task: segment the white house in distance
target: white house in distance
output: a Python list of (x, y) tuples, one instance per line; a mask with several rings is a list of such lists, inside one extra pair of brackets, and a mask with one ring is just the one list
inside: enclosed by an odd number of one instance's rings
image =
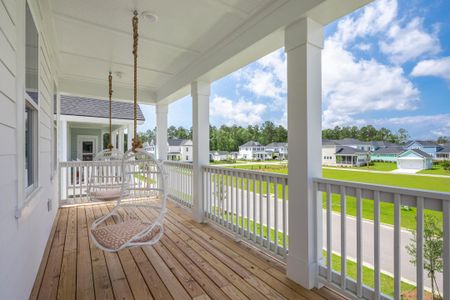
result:
[(180, 139), (168, 139), (168, 153), (167, 158), (168, 160), (179, 161), (184, 161), (189, 162), (193, 160), (193, 145), (192, 140)]
[(322, 140), (322, 165), (331, 166), (361, 166), (368, 163), (370, 160), (370, 151), (365, 149), (370, 149), (370, 143), (360, 142), (351, 142), (350, 144), (348, 138), (344, 143), (348, 145), (342, 145), (340, 140)]
[(268, 157), (275, 159), (284, 160), (288, 158), (288, 143), (282, 142), (274, 142), (265, 146), (265, 150)]
[(397, 161), (397, 165), (398, 169), (417, 170), (429, 169), (432, 168), (433, 157), (429, 154), (419, 149), (411, 149), (405, 151), (398, 156)]
[(226, 151), (211, 151), (210, 154), (210, 160), (213, 161), (222, 161), (227, 160), (231, 158), (230, 152)]
[(250, 141), (240, 146), (239, 147), (239, 159), (250, 160), (265, 160), (266, 158), (266, 153), (264, 145), (263, 147), (259, 142), (251, 141)]
[[(61, 161), (72, 161), (76, 160), (87, 161), (92, 160), (96, 153), (107, 148), (109, 140), (109, 100), (80, 97), (61, 94), (60, 100), (61, 143), (59, 143), (61, 156)], [(132, 135), (127, 132), (133, 132), (133, 104), (129, 102), (112, 101), (112, 145), (116, 148), (123, 151), (130, 147)], [(142, 124), (145, 120), (142, 112), (139, 107), (138, 114), (138, 124)]]

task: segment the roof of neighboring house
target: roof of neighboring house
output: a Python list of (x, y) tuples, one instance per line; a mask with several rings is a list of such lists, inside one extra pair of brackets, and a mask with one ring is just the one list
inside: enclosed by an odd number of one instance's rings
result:
[(411, 150), (407, 150), (400, 154), (399, 156), (403, 156), (405, 154), (409, 152), (413, 152), (418, 155), (424, 158), (431, 158), (433, 157), (429, 154), (419, 149), (409, 149)]
[(261, 146), (262, 145), (258, 142), (252, 141), (250, 141), (240, 146), (241, 147), (257, 146)]
[(406, 144), (407, 148), (408, 147), (413, 144), (416, 143), (417, 143), (423, 146), (424, 147), (436, 147), (438, 146), (435, 142), (431, 141), (424, 141), (418, 140), (414, 140), (412, 141), (408, 141)]
[(338, 144), (335, 140), (323, 139), (322, 142), (323, 147), (325, 145), (338, 145)]
[[(61, 95), (61, 115), (71, 115), (88, 117), (109, 118), (109, 100), (98, 99), (65, 95)], [(134, 120), (134, 107), (133, 103), (129, 102), (112, 101), (112, 119), (119, 119)], [(145, 118), (139, 106), (138, 105), (137, 115), (137, 119), (141, 121), (145, 121)]]
[(338, 144), (346, 146), (351, 145), (371, 145), (372, 142), (367, 142), (358, 140), (358, 139), (349, 138), (345, 138), (340, 140), (335, 140)]
[(436, 152), (441, 153), (450, 153), (450, 143), (447, 147), (447, 145), (442, 146), (442, 148), (441, 148)]
[(269, 144), (264, 147), (285, 147), (289, 144), (285, 142), (273, 142)]
[(404, 152), (405, 150), (404, 148), (400, 146), (395, 146), (397, 147), (391, 147), (381, 148), (373, 152), (375, 154), (399, 154)]
[(371, 144), (372, 146), (380, 148), (393, 147), (401, 147), (401, 146), (395, 143), (388, 142), (384, 141), (372, 141)]
[(168, 139), (168, 142), (169, 146), (180, 146), (185, 144), (191, 140), (183, 139)]
[(339, 146), (337, 149), (336, 154), (345, 155), (353, 155), (361, 153), (368, 153), (368, 151), (365, 151), (346, 146)]

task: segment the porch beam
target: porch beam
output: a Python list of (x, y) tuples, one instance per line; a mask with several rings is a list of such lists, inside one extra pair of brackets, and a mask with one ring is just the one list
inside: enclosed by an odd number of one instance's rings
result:
[(167, 136), (168, 122), (168, 104), (158, 104), (156, 107), (157, 129), (156, 136), (156, 155), (158, 159), (163, 160), (167, 160), (168, 148), (168, 140)]
[(318, 263), (321, 258), (320, 236), (322, 231), (321, 213), (317, 213), (318, 198), (314, 190), (313, 179), (322, 175), (321, 168), (321, 116), (322, 112), (321, 67), (321, 51), (323, 47), (323, 26), (309, 18), (304, 18), (288, 26), (285, 31), (285, 50), (287, 54), (288, 112), (288, 121), (289, 161), (288, 165), (289, 195), (289, 215), (294, 217), (289, 219), (289, 253), (287, 259), (287, 276), (307, 289), (315, 287)]
[(203, 195), (202, 166), (209, 164), (209, 108), (210, 86), (210, 82), (196, 81), (191, 84), (192, 108), (193, 148), (193, 205), (192, 209), (194, 221), (195, 220), (200, 223), (204, 222), (204, 217), (203, 206), (204, 202)]

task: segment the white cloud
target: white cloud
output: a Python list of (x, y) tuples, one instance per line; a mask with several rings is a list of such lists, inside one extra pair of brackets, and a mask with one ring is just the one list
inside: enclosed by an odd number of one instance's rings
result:
[(216, 117), (222, 119), (226, 124), (230, 125), (234, 124), (241, 125), (253, 125), (263, 123), (262, 114), (266, 111), (267, 105), (255, 103), (241, 99), (236, 102), (224, 97), (215, 96), (211, 102), (210, 113), (211, 117)]
[(351, 51), (353, 47), (361, 44), (354, 45), (356, 38), (374, 35), (382, 35), (391, 28), (397, 15), (397, 0), (381, 0), (365, 7), (358, 15), (345, 18), (338, 23), (337, 30), (334, 35), (328, 38), (325, 42), (322, 59), (324, 112), (323, 117), (323, 124), (326, 128), (341, 125), (362, 125), (365, 120), (355, 120), (357, 114), (373, 111), (394, 110), (400, 111), (416, 109), (420, 101), (420, 92), (405, 75), (402, 67), (384, 64), (374, 59), (358, 59)]
[(237, 80), (241, 81), (241, 87), (250, 92), (258, 97), (266, 97), (272, 99), (274, 102), (274, 108), (279, 110), (286, 96), (287, 78), (286, 59), (282, 48), (265, 56), (258, 60), (253, 64), (238, 71), (236, 75)]
[(370, 51), (372, 49), (372, 45), (368, 43), (361, 43), (355, 46), (357, 47), (357, 48), (362, 51)]
[(429, 33), (424, 30), (423, 25), (423, 18), (414, 18), (404, 27), (402, 27), (398, 24), (394, 24), (387, 33), (387, 41), (380, 41), (380, 50), (389, 57), (390, 61), (397, 64), (402, 64), (426, 54), (438, 54), (441, 50), (440, 43), (436, 32)]
[(444, 58), (437, 59), (425, 60), (420, 62), (416, 65), (410, 75), (417, 77), (422, 76), (431, 76), (440, 77), (446, 80), (450, 85), (450, 57), (442, 57)]

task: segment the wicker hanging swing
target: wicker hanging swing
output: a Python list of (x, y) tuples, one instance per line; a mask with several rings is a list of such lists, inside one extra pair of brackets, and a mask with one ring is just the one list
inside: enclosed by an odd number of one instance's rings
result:
[(109, 84), (109, 143), (106, 149), (97, 153), (93, 160), (94, 164), (90, 173), (87, 193), (89, 197), (90, 201), (110, 201), (119, 199), (121, 195), (122, 177), (121, 164), (123, 156), (123, 152), (113, 147), (112, 142), (112, 96), (113, 92), (112, 87), (112, 75), (110, 71), (108, 78)]
[(163, 235), (163, 221), (166, 209), (167, 191), (165, 183), (165, 174), (162, 164), (157, 161), (153, 155), (143, 150), (137, 134), (137, 67), (138, 32), (138, 15), (135, 10), (132, 21), (133, 29), (134, 83), (134, 135), (132, 149), (125, 153), (122, 160), (122, 180), (121, 195), (115, 206), (110, 212), (93, 223), (90, 231), (92, 239), (99, 248), (109, 252), (115, 252), (125, 248), (156, 244)]

